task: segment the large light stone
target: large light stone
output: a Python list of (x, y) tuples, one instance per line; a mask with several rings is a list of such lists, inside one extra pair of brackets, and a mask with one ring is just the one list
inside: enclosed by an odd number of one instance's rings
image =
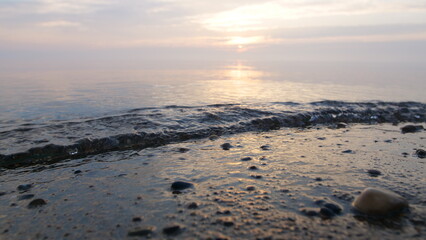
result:
[(408, 207), (408, 203), (406, 199), (399, 195), (393, 192), (381, 189), (370, 188), (366, 188), (354, 201), (352, 204), (356, 209), (363, 213), (371, 215), (383, 215), (398, 211), (400, 211), (405, 208)]

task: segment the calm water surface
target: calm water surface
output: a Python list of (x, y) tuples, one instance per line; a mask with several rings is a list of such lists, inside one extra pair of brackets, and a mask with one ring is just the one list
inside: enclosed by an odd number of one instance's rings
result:
[(173, 105), (195, 106), (226, 103), (249, 104), (276, 102), (309, 102), (323, 100), (364, 101), (378, 100), (385, 101), (415, 101), (426, 102), (426, 97), (424, 93), (426, 71), (419, 66), (394, 64), (290, 63), (279, 62), (259, 63), (237, 61), (225, 63), (173, 63), (163, 64), (159, 63), (141, 64), (139, 68), (125, 69), (72, 69), (38, 70), (23, 72), (0, 72), (0, 121), (5, 122), (20, 119), (39, 121), (55, 119), (69, 119), (106, 114), (137, 108)]

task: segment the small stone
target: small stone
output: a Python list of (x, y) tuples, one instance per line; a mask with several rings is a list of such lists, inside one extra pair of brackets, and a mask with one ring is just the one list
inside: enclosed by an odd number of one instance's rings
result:
[(32, 194), (26, 194), (18, 196), (18, 201), (23, 200), (27, 200), (32, 198), (36, 195)]
[(320, 177), (317, 177), (316, 176), (315, 181), (321, 181), (324, 180)]
[(255, 166), (251, 166), (247, 169), (252, 170), (257, 170), (259, 169)]
[(133, 217), (132, 220), (134, 222), (141, 222), (142, 220), (142, 218), (140, 217)]
[(318, 216), (318, 210), (313, 208), (304, 208), (300, 209), (301, 212), (307, 216), (311, 216), (310, 217), (314, 216)]
[(422, 149), (418, 149), (417, 151), (416, 149), (415, 155), (416, 153), (417, 157), (422, 158), (426, 158), (426, 151)]
[(331, 209), (324, 207), (321, 208), (319, 214), (320, 212), (321, 217), (326, 218), (331, 218), (335, 216), (335, 214)]
[(376, 215), (384, 215), (392, 213), (403, 210), (403, 209), (408, 207), (408, 203), (406, 199), (399, 195), (393, 192), (381, 189), (370, 188), (366, 188), (360, 195), (356, 197), (356, 198), (352, 204), (357, 210), (365, 214)]
[(193, 202), (189, 204), (187, 208), (190, 209), (197, 209), (198, 208), (198, 204), (195, 202)]
[(135, 236), (144, 237), (148, 237), (154, 234), (155, 227), (148, 227), (144, 229), (143, 229), (130, 232), (128, 232), (128, 236), (132, 237)]
[(265, 150), (270, 150), (270, 146), (268, 145), (264, 145), (260, 147), (262, 150), (267, 151)]
[(183, 148), (178, 148), (177, 151), (181, 153), (184, 153), (190, 151), (190, 149), (186, 148), (181, 147)]
[(0, 196), (6, 195), (8, 193), (4, 192), (0, 192)]
[(234, 147), (229, 143), (225, 143), (221, 145), (221, 148), (224, 150), (230, 150), (230, 148)]
[(346, 128), (347, 126), (347, 124), (342, 122), (340, 122), (336, 124), (336, 128), (338, 129), (342, 128)]
[(335, 214), (339, 214), (342, 210), (342, 209), (339, 205), (332, 203), (326, 203), (323, 205), (326, 209), (327, 208), (333, 211)]
[(373, 169), (371, 169), (367, 171), (368, 174), (373, 177), (376, 177), (382, 174), (380, 171)]
[(234, 225), (234, 222), (230, 221), (224, 221), (223, 224), (225, 227), (230, 227)]
[(182, 192), (177, 190), (175, 190), (171, 192), (173, 193), (171, 194), (176, 194), (174, 195), (178, 194), (182, 194)]
[(403, 134), (408, 133), (414, 133), (422, 130), (425, 128), (421, 125), (407, 125), (403, 127), (402, 126), (401, 131)]
[(193, 184), (191, 183), (181, 181), (177, 181), (173, 183), (172, 182), (171, 189), (174, 190), (182, 190), (193, 187)]
[(181, 233), (182, 231), (182, 227), (178, 225), (175, 225), (171, 226), (163, 228), (163, 233), (167, 235), (177, 235)]
[(75, 173), (73, 174), (79, 174), (83, 172), (81, 170), (77, 170), (73, 172)]
[(251, 177), (256, 179), (260, 179), (263, 177), (260, 175), (251, 175)]
[(240, 160), (242, 161), (249, 161), (253, 159), (250, 157), (245, 157)]
[(341, 152), (343, 153), (355, 153), (353, 151), (348, 149), (349, 150), (345, 150)]
[(40, 207), (47, 204), (47, 202), (43, 199), (35, 199), (29, 203), (27, 207), (31, 209), (35, 208)]
[(246, 189), (248, 191), (254, 191), (255, 190), (255, 186), (247, 186)]
[(32, 184), (21, 184), (23, 185), (19, 185), (17, 188), (18, 191), (27, 191), (32, 188)]

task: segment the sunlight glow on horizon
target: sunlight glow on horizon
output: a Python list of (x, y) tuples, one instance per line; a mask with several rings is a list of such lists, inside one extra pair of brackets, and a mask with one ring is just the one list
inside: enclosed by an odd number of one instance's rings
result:
[(343, 0), (339, 1), (329, 0), (309, 0), (295, 1), (283, 0), (249, 1), (237, 0), (230, 2), (226, 0), (218, 0), (214, 3), (192, 0), (125, 0), (121, 1), (81, 0), (68, 1), (64, 0), (35, 0), (31, 1), (0, 1), (0, 49), (30, 49), (47, 48), (92, 49), (169, 47), (173, 48), (186, 47), (217, 49), (234, 52), (244, 52), (264, 47), (288, 44), (334, 43), (339, 42), (352, 43), (426, 41), (426, 0), (373, 0), (361, 1)]

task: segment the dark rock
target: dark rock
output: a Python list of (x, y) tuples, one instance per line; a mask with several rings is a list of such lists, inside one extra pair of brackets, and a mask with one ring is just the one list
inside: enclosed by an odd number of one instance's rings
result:
[(175, 190), (171, 192), (173, 193), (171, 194), (182, 194), (182, 192), (177, 190)]
[(377, 176), (381, 175), (381, 172), (377, 170), (373, 169), (371, 169), (367, 171), (368, 174), (373, 177), (377, 177)]
[(310, 216), (318, 216), (318, 214), (319, 214), (317, 209), (311, 208), (303, 208), (299, 210), (305, 215), (308, 216), (312, 217)]
[(181, 181), (177, 181), (173, 183), (172, 182), (171, 189), (174, 190), (182, 190), (193, 187), (193, 184), (191, 183)]
[(426, 158), (426, 151), (422, 149), (418, 149), (417, 151), (416, 149), (415, 155), (416, 153), (417, 157), (422, 158)]
[(178, 148), (177, 151), (181, 153), (184, 153), (190, 151), (190, 149), (186, 148)]
[(247, 186), (246, 189), (248, 191), (254, 191), (255, 189), (255, 187), (253, 186)]
[(134, 222), (141, 222), (142, 220), (142, 218), (140, 217), (133, 217), (132, 220)]
[(155, 228), (153, 227), (149, 227), (144, 229), (143, 229), (130, 232), (128, 232), (128, 236), (132, 237), (134, 236), (145, 237), (149, 237), (153, 235), (154, 233)]
[(245, 157), (240, 160), (242, 161), (249, 161), (253, 159), (250, 157)]
[(224, 150), (230, 150), (230, 148), (234, 147), (229, 143), (225, 143), (221, 145), (221, 148)]
[(260, 179), (263, 177), (260, 175), (251, 175), (251, 177), (256, 179)]
[(36, 195), (32, 194), (26, 194), (18, 196), (18, 201), (23, 200), (27, 200), (32, 198)]
[(326, 218), (331, 218), (335, 216), (335, 214), (331, 209), (324, 207), (321, 208), (319, 214), (320, 212), (321, 217)]
[(317, 137), (318, 140), (325, 140), (327, 138), (323, 137)]
[(247, 169), (252, 170), (257, 170), (259, 169), (255, 166), (251, 166)]
[(167, 235), (177, 235), (181, 233), (183, 229), (182, 228), (182, 227), (178, 225), (174, 225), (172, 226), (171, 226), (163, 228), (163, 233)]
[(197, 209), (198, 208), (198, 204), (195, 202), (193, 202), (189, 204), (187, 208), (190, 209)]
[(343, 153), (355, 153), (351, 150), (345, 150), (343, 151), (341, 152)]
[(224, 226), (229, 227), (233, 226), (234, 224), (234, 222), (230, 221), (224, 221), (223, 224)]
[(0, 192), (0, 196), (2, 196), (8, 193), (4, 192)]
[(421, 125), (407, 125), (403, 127), (402, 126), (401, 131), (403, 134), (408, 133), (414, 133), (422, 130), (425, 128)]
[(31, 209), (40, 207), (47, 204), (47, 202), (43, 199), (35, 199), (33, 200), (29, 203), (27, 207)]
[(83, 172), (81, 170), (77, 170), (73, 172), (75, 173), (73, 174), (79, 174)]
[(317, 177), (316, 179), (315, 177), (315, 181), (320, 181), (324, 180), (320, 177)]
[(267, 151), (265, 150), (270, 150), (270, 146), (268, 145), (264, 145), (260, 147), (261, 149)]
[(347, 124), (342, 122), (338, 123), (337, 122), (336, 127), (337, 129), (344, 128), (348, 127), (347, 126)]
[(332, 203), (326, 203), (322, 206), (331, 210), (336, 214), (339, 214), (342, 210), (342, 209), (339, 205)]
[(26, 191), (27, 191), (32, 188), (32, 184), (21, 184), (23, 185), (19, 185), (17, 188), (18, 191), (23, 191), (21, 192)]

